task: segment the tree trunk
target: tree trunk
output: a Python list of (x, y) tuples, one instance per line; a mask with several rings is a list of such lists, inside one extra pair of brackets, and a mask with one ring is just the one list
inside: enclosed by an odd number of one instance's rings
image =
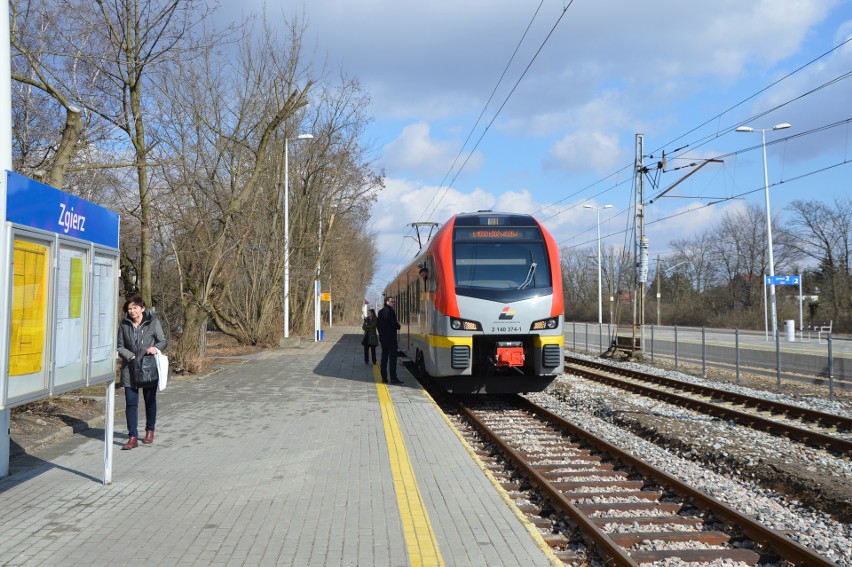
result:
[(183, 331), (172, 351), (172, 362), (176, 370), (180, 372), (195, 373), (200, 369), (201, 360), (206, 354), (206, 328), (208, 320), (207, 313), (194, 302), (184, 305), (184, 324)]

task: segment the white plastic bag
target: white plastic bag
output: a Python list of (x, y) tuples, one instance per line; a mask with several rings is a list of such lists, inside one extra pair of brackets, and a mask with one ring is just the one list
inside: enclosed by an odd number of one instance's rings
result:
[(158, 374), (158, 391), (162, 391), (166, 388), (168, 379), (169, 363), (168, 357), (158, 350), (155, 354), (155, 358)]

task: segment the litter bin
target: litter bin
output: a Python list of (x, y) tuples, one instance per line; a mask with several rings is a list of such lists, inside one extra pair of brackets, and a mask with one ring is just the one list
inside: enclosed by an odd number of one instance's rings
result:
[(785, 330), (786, 340), (789, 342), (795, 342), (795, 320), (785, 320), (784, 324), (785, 326)]

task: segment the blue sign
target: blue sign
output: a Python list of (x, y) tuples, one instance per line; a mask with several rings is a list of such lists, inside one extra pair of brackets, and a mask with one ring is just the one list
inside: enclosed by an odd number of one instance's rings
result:
[(769, 276), (765, 276), (765, 281), (766, 285), (800, 285), (800, 276), (796, 275), (792, 276), (782, 276), (784, 275)]
[(78, 197), (64, 192), (11, 171), (7, 171), (7, 209), (6, 213), (7, 221), (16, 224), (40, 229), (72, 237), (117, 249), (119, 238), (119, 217), (117, 213)]

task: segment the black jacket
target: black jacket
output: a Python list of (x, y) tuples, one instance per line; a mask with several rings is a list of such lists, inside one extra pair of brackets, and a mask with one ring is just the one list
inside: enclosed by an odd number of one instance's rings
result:
[(398, 348), (397, 332), (401, 327), (397, 319), (394, 309), (386, 304), (377, 314), (378, 319), (377, 328), (380, 343), (383, 348)]
[[(118, 354), (122, 361), (121, 374), (121, 385), (125, 387), (147, 387), (156, 385), (158, 380), (155, 356), (146, 354), (147, 349), (152, 346), (162, 351), (166, 348), (168, 343), (160, 323), (156, 316), (146, 309), (143, 313), (143, 317), (140, 326), (142, 335), (138, 349), (134, 341), (134, 328), (131, 320), (128, 315), (122, 320), (118, 330), (117, 343)], [(135, 355), (135, 359), (131, 360)]]

